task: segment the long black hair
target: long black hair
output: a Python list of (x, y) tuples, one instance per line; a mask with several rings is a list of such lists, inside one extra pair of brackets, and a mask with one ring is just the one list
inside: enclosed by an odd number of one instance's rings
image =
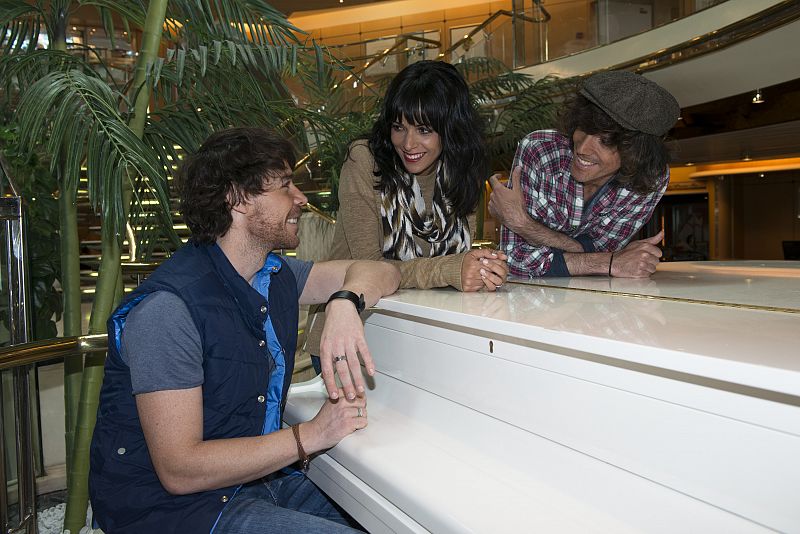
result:
[(658, 189), (660, 179), (665, 173), (670, 160), (670, 155), (662, 137), (641, 132), (625, 129), (600, 108), (579, 93), (568, 108), (563, 118), (563, 131), (572, 139), (575, 130), (579, 129), (590, 135), (598, 135), (605, 146), (616, 148), (619, 153), (621, 165), (615, 180), (621, 185), (640, 194), (648, 194)]
[(486, 175), (487, 161), (484, 144), (482, 123), (470, 99), (468, 86), (463, 78), (451, 64), (439, 61), (419, 61), (404, 68), (392, 81), (384, 98), (381, 111), (369, 138), (369, 148), (376, 162), (378, 182), (375, 188), (385, 194), (395, 194), (399, 184), (406, 181), (403, 164), (391, 141), (392, 124), (404, 119), (410, 124), (427, 126), (440, 136), (442, 146), (441, 158), (445, 166), (447, 181), (443, 185), (443, 192), (457, 216), (464, 217), (476, 210)]

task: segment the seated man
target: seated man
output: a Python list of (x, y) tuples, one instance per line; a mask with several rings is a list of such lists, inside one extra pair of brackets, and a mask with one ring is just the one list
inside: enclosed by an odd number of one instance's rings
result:
[(653, 82), (631, 72), (611, 71), (597, 74), (587, 79), (566, 113), (564, 134), (551, 130), (532, 132), (519, 143), (508, 189), (493, 176), (489, 210), (503, 225), (500, 249), (507, 253), (511, 274), (528, 277), (586, 275), (603, 275), (625, 277), (647, 277), (655, 271), (662, 251), (657, 246), (664, 234), (626, 244), (649, 219), (669, 182), (668, 152), (663, 139), (679, 117), (680, 108), (673, 96)]
[[(215, 133), (183, 164), (180, 174), (181, 209), (193, 239), (166, 261), (116, 309), (109, 321), (109, 351), (91, 450), (90, 491), (96, 522), (107, 533), (184, 532), (246, 533), (275, 532), (352, 532), (341, 513), (301, 472), (284, 468), (298, 461), (306, 468), (309, 454), (332, 447), (349, 434), (368, 425), (358, 350), (370, 375), (374, 372), (358, 311), (398, 288), (399, 270), (386, 262), (342, 261), (313, 264), (275, 255), (270, 250), (298, 246), (297, 222), (307, 198), (292, 183), (291, 170), (295, 162), (290, 143), (261, 128), (236, 128)], [(281, 430), (281, 418), (294, 365), (299, 304), (329, 301), (324, 358), (335, 361), (344, 389), (341, 396), (331, 374), (326, 385), (330, 396), (313, 420)]]

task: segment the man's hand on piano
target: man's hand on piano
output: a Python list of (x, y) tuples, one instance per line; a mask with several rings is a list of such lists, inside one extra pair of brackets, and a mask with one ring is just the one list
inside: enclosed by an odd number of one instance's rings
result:
[(336, 400), (341, 392), (335, 381), (334, 371), (338, 374), (345, 397), (351, 400), (359, 396), (364, 396), (366, 390), (359, 357), (359, 353), (370, 376), (375, 373), (374, 364), (365, 339), (363, 325), (359, 315), (350, 301), (343, 299), (336, 299), (328, 303), (326, 309), (326, 319), (320, 343), (320, 359), (322, 375), (329, 398)]
[(658, 245), (663, 238), (663, 230), (652, 237), (632, 242), (620, 251), (614, 253), (609, 272), (613, 277), (632, 278), (639, 278), (648, 277), (656, 271), (662, 252)]
[(315, 452), (333, 447), (345, 437), (355, 431), (366, 427), (368, 423), (366, 403), (366, 398), (362, 396), (351, 400), (344, 398), (344, 391), (339, 389), (340, 398), (333, 400), (329, 399), (325, 402), (316, 416), (307, 423), (313, 429), (309, 445), (312, 451)]

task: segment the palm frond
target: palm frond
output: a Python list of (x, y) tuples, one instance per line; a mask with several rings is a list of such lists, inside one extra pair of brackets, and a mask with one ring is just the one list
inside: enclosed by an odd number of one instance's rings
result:
[(146, 4), (140, 1), (112, 0), (79, 0), (80, 6), (93, 6), (97, 8), (104, 26), (107, 35), (112, 36), (113, 20), (107, 20), (106, 17), (113, 13), (120, 18), (126, 27), (132, 24), (140, 28), (144, 27), (146, 12)]
[(35, 50), (38, 45), (42, 26), (47, 24), (45, 14), (37, 5), (29, 4), (21, 0), (0, 0), (0, 52), (6, 55)]
[(124, 181), (141, 178), (146, 185), (145, 190), (164, 206), (168, 205), (165, 172), (155, 154), (131, 131), (122, 115), (118, 111), (120, 98), (102, 79), (79, 70), (72, 70), (64, 72), (53, 72), (40, 79), (24, 94), (16, 113), (20, 126), (20, 145), (30, 150), (46, 139), (48, 153), (53, 155), (53, 166), (60, 158), (65, 160), (65, 182), (61, 187), (76, 188), (81, 162), (86, 164), (90, 202), (103, 218), (103, 232), (118, 238), (124, 234), (125, 225), (122, 195)]
[(505, 99), (518, 93), (526, 89), (534, 84), (534, 80), (529, 76), (525, 74), (510, 71), (496, 76), (491, 76), (474, 81), (470, 85), (470, 92), (473, 99), (479, 104)]
[(303, 34), (302, 30), (293, 26), (283, 14), (262, 0), (174, 0), (169, 3), (167, 18), (173, 22), (171, 29), (177, 36), (179, 41), (195, 48), (200, 43), (216, 40), (265, 45), (285, 46), (297, 42), (296, 34)]
[(56, 71), (79, 70), (92, 71), (91, 66), (86, 63), (79, 57), (61, 51), (41, 49), (29, 53), (5, 55), (0, 53), (0, 91), (8, 102), (15, 101), (31, 88), (35, 82), (50, 73)]
[(510, 68), (498, 58), (483, 56), (476, 56), (478, 57), (461, 58), (460, 61), (454, 64), (455, 67), (468, 82), (489, 76), (495, 76), (511, 72)]
[(489, 123), (488, 142), (489, 154), (505, 167), (509, 166), (519, 140), (532, 131), (557, 127), (559, 116), (563, 109), (564, 96), (574, 91), (575, 80), (547, 77), (537, 80), (514, 95), (501, 105), (491, 110), (496, 112)]

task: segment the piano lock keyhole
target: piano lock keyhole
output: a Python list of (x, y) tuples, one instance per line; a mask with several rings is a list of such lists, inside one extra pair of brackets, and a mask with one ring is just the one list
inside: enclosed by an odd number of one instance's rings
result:
[(494, 346), (493, 345), (493, 341), (491, 340), (489, 340), (489, 350), (490, 354), (493, 354), (493, 350)]

